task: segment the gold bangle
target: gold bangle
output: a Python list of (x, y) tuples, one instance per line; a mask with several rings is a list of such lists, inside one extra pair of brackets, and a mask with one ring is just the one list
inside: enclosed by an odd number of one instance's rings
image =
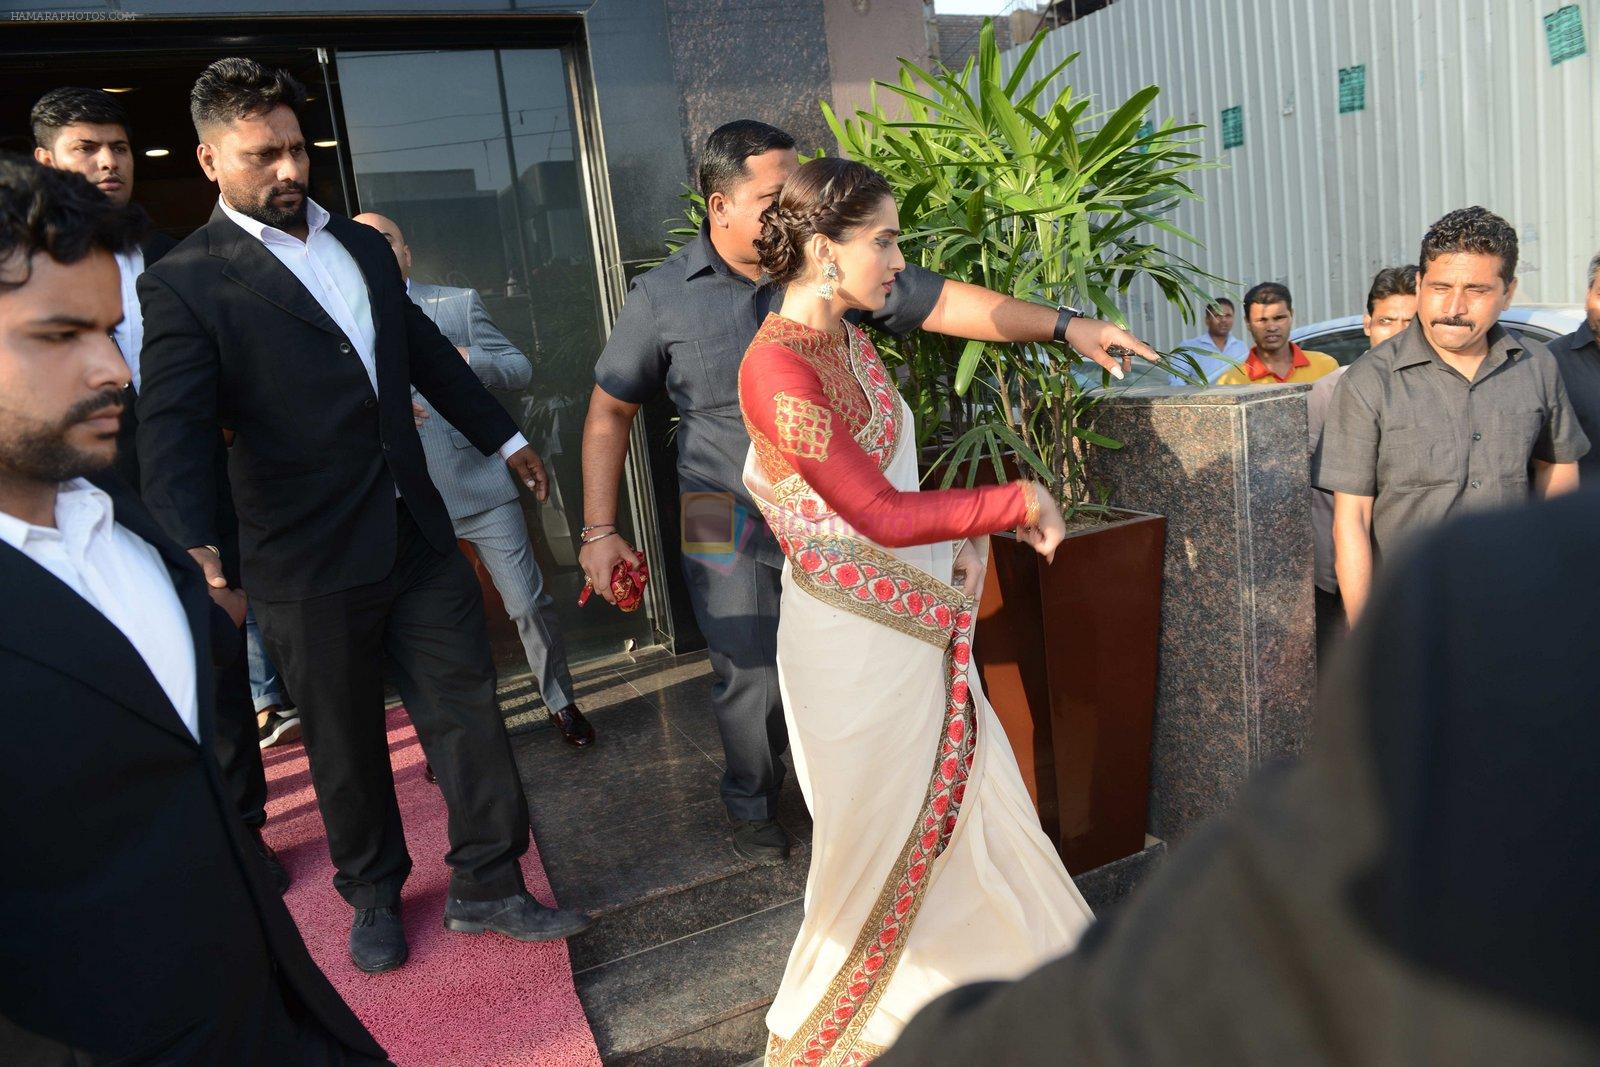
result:
[(1041, 512), (1037, 483), (1030, 480), (1020, 482), (1025, 507), (1025, 511), (1022, 526), (1032, 526), (1037, 525)]

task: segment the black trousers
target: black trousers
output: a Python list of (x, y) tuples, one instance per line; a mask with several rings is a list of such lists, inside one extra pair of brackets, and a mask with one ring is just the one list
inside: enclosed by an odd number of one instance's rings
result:
[(248, 659), (242, 638), (239, 651), (233, 660), (216, 670), (216, 731), (213, 744), (225, 785), (245, 825), (252, 829), (260, 828), (266, 821), (265, 807), (267, 791), (255, 713), (249, 685)]
[(1314, 586), (1317, 653), (1319, 667), (1327, 666), (1327, 658), (1342, 640), (1348, 630), (1341, 594), (1337, 592), (1330, 592)]
[(507, 897), (523, 890), (519, 860), (530, 840), (527, 807), (494, 694), (495, 678), (480, 593), (470, 565), (457, 551), (441, 555), (422, 536), (404, 505), (398, 502), (396, 565), (383, 581), (305, 600), (282, 602), (255, 601), (256, 616), (265, 644), (297, 700), (315, 793), (327, 832), (337, 891), (354, 907), (394, 906), (411, 867), (394, 790), (383, 704), (383, 661), (386, 654), (406, 678), (409, 712), (447, 803), (452, 896), (476, 901)]
[(683, 558), (683, 569), (697, 623), (708, 643), (710, 660), (717, 678), (711, 694), (726, 759), (720, 794), (732, 818), (745, 820), (773, 819), (785, 773), (781, 757), (788, 744), (776, 664), (778, 613), (781, 590), (781, 567), (766, 561), (760, 548), (764, 542), (774, 556), (778, 550), (759, 515), (745, 515), (745, 521), (761, 524), (728, 564), (722, 560), (701, 560), (688, 553)]

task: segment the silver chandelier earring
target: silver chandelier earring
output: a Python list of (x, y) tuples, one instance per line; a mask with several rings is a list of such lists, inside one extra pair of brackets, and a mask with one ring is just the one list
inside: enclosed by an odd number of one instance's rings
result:
[(831, 299), (835, 292), (835, 287), (832, 283), (839, 278), (839, 272), (837, 266), (831, 262), (824, 264), (823, 273), (824, 282), (816, 288), (818, 293), (823, 299)]

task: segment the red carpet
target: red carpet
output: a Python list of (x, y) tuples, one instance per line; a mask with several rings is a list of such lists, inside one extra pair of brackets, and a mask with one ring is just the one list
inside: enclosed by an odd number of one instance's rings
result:
[[(565, 943), (522, 943), (491, 934), (470, 936), (446, 932), (441, 923), (448, 884), (446, 810), (438, 789), (423, 778), (424, 754), (403, 709), (389, 712), (388, 730), (398, 798), (414, 868), (403, 891), (403, 916), (412, 953), (401, 969), (377, 976), (365, 976), (349, 963), (347, 947), (351, 910), (331, 887), (332, 870), (303, 747), (297, 743), (264, 751), (270, 794), (266, 835), (295, 879), (285, 898), (316, 961), (395, 1062), (403, 1067), (470, 1065), (574, 1067), (602, 1062), (575, 990)], [(543, 903), (554, 903), (550, 886), (534, 847), (522, 862), (528, 887)]]

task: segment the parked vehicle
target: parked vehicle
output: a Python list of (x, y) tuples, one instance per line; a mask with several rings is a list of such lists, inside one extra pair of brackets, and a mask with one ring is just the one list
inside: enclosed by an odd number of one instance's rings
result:
[[(1515, 334), (1544, 343), (1574, 330), (1585, 320), (1584, 306), (1577, 304), (1523, 304), (1511, 306), (1499, 321)], [(1354, 315), (1297, 327), (1291, 334), (1291, 340), (1302, 347), (1331, 355), (1342, 365), (1348, 365), (1365, 352), (1369, 346), (1362, 328), (1362, 315)]]

